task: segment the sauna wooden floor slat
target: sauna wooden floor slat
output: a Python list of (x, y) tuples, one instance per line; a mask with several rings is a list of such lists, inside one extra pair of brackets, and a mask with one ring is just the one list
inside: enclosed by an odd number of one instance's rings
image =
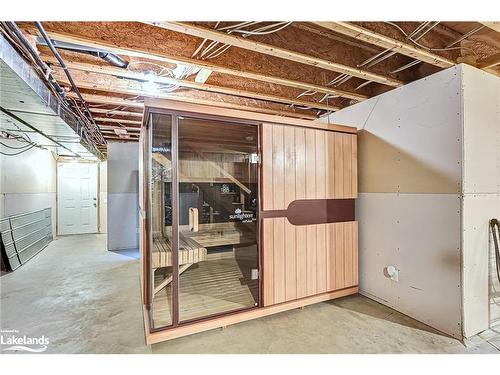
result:
[[(238, 264), (234, 258), (205, 261), (195, 264), (181, 275), (179, 292), (180, 306), (180, 321), (187, 320), (243, 308), (255, 306), (258, 290), (258, 284), (257, 280), (250, 281), (246, 284), (242, 284), (243, 275)], [(171, 325), (171, 288), (169, 287), (155, 295), (153, 302), (153, 319), (156, 327)], [(155, 283), (161, 282), (162, 276), (158, 275)]]

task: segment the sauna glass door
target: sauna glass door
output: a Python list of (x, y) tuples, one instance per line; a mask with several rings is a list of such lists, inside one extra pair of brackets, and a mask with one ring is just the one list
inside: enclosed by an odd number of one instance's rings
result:
[(160, 329), (211, 316), (256, 307), (259, 302), (258, 199), (258, 126), (208, 119), (184, 117), (173, 114), (152, 112), (149, 116), (148, 128), (149, 162), (148, 211), (149, 243), (148, 276), (151, 325), (153, 329)]
[(178, 253), (179, 275), (179, 321), (183, 322), (257, 306), (259, 299), (259, 288), (258, 275), (259, 263), (257, 218), (258, 210), (258, 126), (234, 123), (217, 120), (186, 117), (178, 117), (178, 193), (179, 249)]

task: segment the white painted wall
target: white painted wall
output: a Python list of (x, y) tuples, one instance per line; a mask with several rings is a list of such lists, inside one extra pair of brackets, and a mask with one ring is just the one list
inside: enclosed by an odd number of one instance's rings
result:
[(108, 143), (108, 150), (107, 173), (107, 209), (108, 243), (108, 250), (114, 250), (134, 248), (138, 248), (138, 216), (139, 212), (138, 203), (138, 143)]
[(494, 251), (488, 226), (490, 218), (500, 219), (500, 78), (469, 66), (463, 66), (463, 105), (464, 115), (463, 130), (464, 134), (463, 155), (463, 211), (462, 236), (463, 258), (463, 296), (464, 336), (469, 337), (488, 328), (491, 323), (500, 322), (500, 284), (496, 276)]
[[(489, 242), (488, 219), (500, 216), (500, 94), (499, 78), (466, 65), (459, 65), (334, 113), (324, 121), (358, 127), (359, 183), (359, 198), (357, 202), (357, 218), (360, 223), (359, 229), (360, 289), (361, 293), (455, 337), (469, 337), (487, 328), (492, 322), (500, 320), (500, 286), (495, 280), (492, 247)], [(395, 265), (400, 271), (398, 282), (390, 280), (385, 271), (386, 265)]]
[[(455, 337), (461, 337), (460, 240), (461, 128), (460, 67), (455, 67), (354, 105), (331, 115), (329, 120), (334, 123), (358, 127), (359, 195), (357, 202), (357, 217), (359, 224), (360, 289), (361, 293)], [(399, 271), (399, 281), (395, 282), (388, 277), (386, 269), (387, 265), (394, 265)]]
[[(26, 152), (16, 156), (10, 156), (0, 155), (0, 217), (8, 216), (33, 211), (50, 207), (52, 208), (52, 223), (53, 233), (55, 236), (56, 222), (56, 164), (55, 157), (50, 151), (34, 148)], [(2, 142), (11, 146), (18, 147), (20, 143), (7, 140), (2, 140)], [(0, 150), (5, 153), (13, 153), (14, 150), (8, 148), (0, 145)]]

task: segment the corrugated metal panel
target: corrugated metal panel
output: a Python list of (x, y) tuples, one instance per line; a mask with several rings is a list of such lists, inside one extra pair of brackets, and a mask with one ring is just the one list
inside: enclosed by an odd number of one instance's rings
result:
[(2, 244), (2, 256), (5, 262), (13, 271), (37, 254), (52, 241), (51, 208), (13, 216), (0, 220), (0, 232)]

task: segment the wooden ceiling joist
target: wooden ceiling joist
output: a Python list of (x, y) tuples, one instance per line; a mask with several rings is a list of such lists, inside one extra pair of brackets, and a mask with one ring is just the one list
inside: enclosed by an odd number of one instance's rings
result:
[(128, 131), (139, 132), (141, 128), (139, 127), (122, 126), (116, 125), (100, 125), (100, 128), (105, 131), (114, 131), (114, 129), (124, 129)]
[(500, 21), (492, 21), (488, 22), (479, 22), (483, 25), (495, 31), (500, 33)]
[(372, 44), (385, 49), (389, 49), (400, 54), (437, 66), (443, 68), (447, 68), (456, 64), (451, 60), (426, 50), (375, 32), (360, 26), (347, 22), (312, 22), (315, 24), (329, 30), (367, 43)]
[[(316, 116), (298, 112), (280, 110), (258, 107), (252, 107), (233, 103), (188, 97), (173, 93), (152, 92), (144, 90), (141, 82), (128, 79), (121, 79), (111, 75), (100, 75), (95, 73), (76, 71), (75, 69), (72, 73), (72, 77), (78, 87), (82, 89), (96, 90), (118, 94), (122, 94), (140, 96), (145, 96), (163, 99), (170, 99), (184, 102), (204, 104), (220, 107), (238, 109), (299, 118), (311, 119), (316, 119)], [(66, 76), (61, 69), (54, 69), (54, 78), (61, 84), (69, 86), (70, 84)]]
[[(241, 90), (184, 80), (167, 77), (160, 77), (158, 76), (150, 81), (154, 83), (172, 85), (197, 90), (230, 95), (273, 102), (296, 105), (329, 111), (335, 111), (341, 109), (337, 106), (310, 101), (306, 101), (298, 99)], [(139, 82), (146, 80), (145, 74), (130, 71), (125, 69), (115, 67), (95, 65), (86, 63), (75, 63), (69, 62), (65, 64), (71, 70), (77, 70), (81, 71), (108, 75), (135, 80)], [(54, 66), (56, 72), (60, 72), (62, 68), (58, 66)], [(45, 59), (52, 63), (56, 62), (52, 59)]]
[[(320, 85), (273, 76), (268, 74), (245, 71), (231, 68), (212, 63), (207, 61), (199, 60), (163, 53), (160, 54), (144, 47), (137, 47), (131, 48), (124, 45), (116, 45), (103, 40), (98, 40), (61, 32), (52, 32), (47, 29), (47, 33), (51, 39), (63, 42), (77, 44), (84, 46), (105, 50), (116, 54), (142, 58), (163, 62), (175, 64), (181, 64), (208, 69), (221, 74), (226, 74), (238, 77), (300, 89), (306, 91), (313, 91), (334, 96), (338, 96), (359, 101), (366, 100), (368, 96), (358, 93)], [(398, 81), (398, 85), (402, 83)]]
[(121, 137), (117, 136), (115, 137), (107, 136), (109, 137), (104, 137), (108, 140), (115, 140), (125, 142), (137, 142), (138, 140), (138, 138), (129, 138)]
[[(106, 104), (125, 107), (137, 108), (144, 109), (144, 103), (136, 101), (113, 96), (103, 95), (90, 94), (82, 93), (82, 95), (86, 102), (91, 103), (102, 104)], [(68, 92), (66, 95), (75, 99), (79, 98), (75, 92)]]
[(107, 117), (95, 117), (94, 115), (94, 120), (98, 122), (108, 122), (115, 123), (128, 124), (132, 124), (141, 125), (142, 123), (142, 121), (138, 121), (125, 119), (118, 119)]
[(181, 22), (165, 22), (150, 22), (149, 24), (167, 29), (173, 31), (205, 39), (207, 39), (231, 45), (237, 47), (272, 56), (336, 72), (346, 74), (363, 79), (394, 87), (403, 85), (402, 81), (386, 76), (381, 75), (357, 68), (319, 58), (302, 53), (263, 43), (217, 31)]
[(498, 53), (491, 56), (485, 58), (481, 60), (477, 61), (476, 67), (480, 69), (485, 69), (492, 68), (495, 66), (500, 65), (500, 53)]
[(106, 114), (110, 116), (116, 116), (133, 117), (137, 117), (142, 118), (143, 114), (142, 112), (133, 112), (117, 110), (111, 110), (103, 108), (97, 108), (90, 106), (90, 109), (92, 113)]

